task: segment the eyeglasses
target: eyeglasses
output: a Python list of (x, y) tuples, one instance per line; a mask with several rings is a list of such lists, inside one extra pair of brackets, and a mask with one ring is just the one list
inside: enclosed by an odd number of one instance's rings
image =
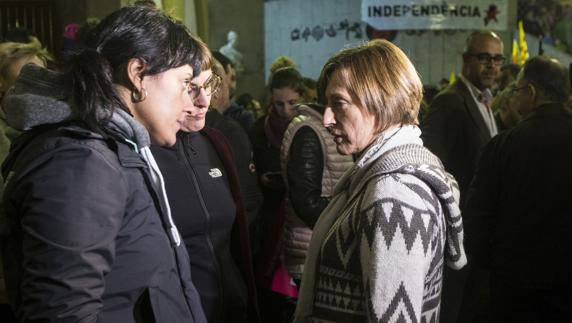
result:
[(222, 80), (219, 76), (213, 73), (204, 83), (203, 85), (199, 85), (191, 83), (189, 86), (188, 92), (191, 98), (193, 99), (197, 98), (200, 94), (201, 89), (204, 89), (206, 96), (210, 96), (215, 93), (220, 87)]
[(479, 53), (477, 54), (469, 53), (467, 54), (473, 57), (474, 57), (478, 60), (480, 64), (488, 64), (492, 62), (495, 65), (501, 65), (506, 61), (506, 57), (502, 55), (495, 55), (493, 56), (489, 54), (485, 53)]

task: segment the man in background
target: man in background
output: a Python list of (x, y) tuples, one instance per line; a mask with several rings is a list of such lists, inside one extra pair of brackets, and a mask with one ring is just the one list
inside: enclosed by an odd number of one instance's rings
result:
[(569, 263), (572, 256), (572, 201), (571, 197), (572, 179), (572, 112), (564, 107), (570, 95), (570, 83), (567, 69), (555, 60), (539, 56), (527, 61), (518, 76), (516, 85), (513, 90), (513, 102), (524, 119), (513, 128), (492, 139), (483, 152), (467, 200), (464, 216), (467, 254), (474, 266), (483, 267), (491, 271), (490, 284), (491, 316), (495, 322), (572, 322), (572, 268)]
[[(494, 116), (490, 108), (492, 97), (491, 89), (500, 73), (500, 67), (504, 64), (503, 44), (498, 35), (490, 31), (475, 31), (467, 38), (463, 56), (462, 74), (448, 87), (435, 97), (422, 121), (422, 138), (425, 146), (441, 159), (447, 171), (451, 173), (459, 183), (461, 198), (461, 211), (463, 212), (468, 187), (471, 182), (480, 150), (498, 132)], [(473, 319), (481, 310), (476, 295), (481, 293), (472, 290), (480, 290), (479, 277), (470, 280), (476, 283), (468, 287), (468, 298), (463, 300), (471, 264), (459, 271), (452, 271), (445, 266), (442, 293), (441, 322), (466, 322)], [(463, 302), (469, 305), (467, 310), (461, 308)], [(479, 272), (470, 275), (480, 276)]]
[(229, 96), (227, 105), (217, 110), (222, 114), (235, 120), (243, 127), (245, 131), (248, 131), (255, 121), (254, 115), (243, 107), (237, 104), (234, 99), (236, 92), (236, 71), (230, 59), (216, 50), (213, 54), (214, 58), (223, 66), (223, 72), (220, 76), (224, 79), (228, 85), (229, 90), (228, 93)]

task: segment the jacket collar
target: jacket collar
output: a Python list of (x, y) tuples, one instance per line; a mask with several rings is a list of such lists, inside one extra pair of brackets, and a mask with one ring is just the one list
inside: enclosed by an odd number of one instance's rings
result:
[(484, 120), (475, 100), (468, 87), (468, 85), (463, 82), (460, 77), (452, 86), (453, 91), (457, 92), (463, 98), (467, 112), (475, 125), (479, 130), (484, 138), (491, 138), (490, 132)]
[(527, 122), (525, 121), (531, 120), (548, 117), (559, 116), (572, 117), (572, 111), (564, 106), (563, 104), (559, 103), (548, 103), (542, 105), (535, 108), (531, 114), (523, 119), (522, 122)]
[(63, 125), (59, 130), (77, 138), (91, 139), (107, 141), (109, 147), (115, 151), (120, 164), (122, 167), (131, 168), (135, 167), (138, 168), (147, 168), (148, 166), (142, 158), (133, 148), (132, 144), (124, 139), (122, 134), (112, 132), (109, 137), (105, 137), (100, 134), (93, 132), (72, 123), (68, 125)]
[[(408, 156), (407, 152), (398, 157), (394, 154), (401, 150), (397, 149), (403, 146), (411, 147), (412, 146), (420, 147), (424, 144), (420, 138), (421, 132), (417, 126), (408, 125), (381, 133), (373, 143), (364, 151), (356, 162), (342, 177), (339, 181), (334, 190), (334, 195), (343, 190), (348, 189), (353, 192), (361, 185), (367, 182), (370, 177), (380, 173), (389, 173), (399, 168), (404, 165), (404, 161), (410, 161), (411, 163), (418, 164), (424, 162), (437, 165), (442, 165), (433, 155), (429, 154), (421, 159), (416, 155)], [(434, 157), (429, 158), (429, 155)]]
[[(59, 73), (33, 65), (26, 65), (22, 70), (13, 89), (8, 92), (4, 99), (4, 107), (6, 111), (6, 119), (8, 124), (16, 130), (25, 131), (37, 126), (67, 122), (75, 119), (70, 83)], [(111, 116), (107, 126), (109, 131), (118, 134), (125, 141), (131, 144), (136, 152), (143, 147), (149, 146), (150, 140), (147, 130), (128, 113), (117, 108)]]

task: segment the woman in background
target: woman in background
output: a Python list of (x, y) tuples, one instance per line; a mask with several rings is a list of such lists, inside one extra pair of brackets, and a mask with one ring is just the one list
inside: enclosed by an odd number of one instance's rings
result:
[[(295, 296), (289, 291), (295, 291), (296, 287), (289, 284), (286, 272), (279, 260), (280, 248), (280, 243), (285, 215), (284, 199), (285, 195), (285, 188), (281, 173), (280, 156), (281, 143), (285, 132), (296, 111), (295, 107), (301, 100), (305, 93), (303, 78), (299, 72), (293, 67), (285, 67), (276, 70), (271, 76), (269, 84), (271, 99), (271, 105), (267, 115), (258, 119), (253, 126), (249, 134), (253, 148), (253, 158), (259, 177), (260, 186), (264, 197), (254, 234), (255, 270), (261, 296), (261, 313), (263, 317), (263, 321), (288, 322), (295, 305), (286, 296)], [(287, 284), (280, 287), (272, 282), (278, 279), (277, 275), (285, 279)], [(278, 318), (281, 314), (285, 318)]]

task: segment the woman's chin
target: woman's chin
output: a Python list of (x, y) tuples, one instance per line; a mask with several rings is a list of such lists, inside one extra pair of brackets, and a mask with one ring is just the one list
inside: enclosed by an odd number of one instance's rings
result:
[(206, 118), (202, 117), (199, 118), (195, 117), (187, 117), (185, 121), (182, 123), (181, 130), (187, 132), (198, 132), (202, 130), (205, 126)]
[(157, 146), (170, 147), (176, 144), (176, 133), (172, 134), (174, 135), (157, 136), (153, 136), (151, 137), (151, 141), (152, 145)]
[(349, 155), (353, 154), (349, 146), (342, 143), (340, 144), (336, 144), (336, 150), (337, 150), (339, 154), (344, 155)]

